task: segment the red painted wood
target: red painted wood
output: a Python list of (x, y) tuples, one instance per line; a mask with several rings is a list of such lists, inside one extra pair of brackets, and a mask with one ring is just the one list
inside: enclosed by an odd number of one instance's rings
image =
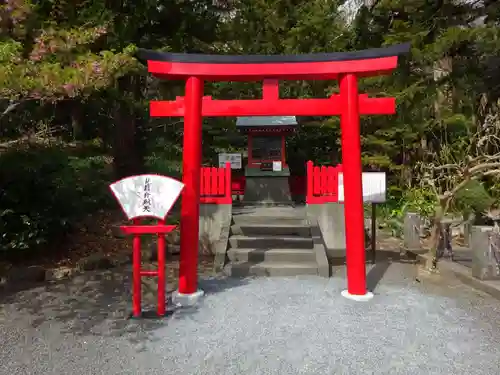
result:
[(198, 268), (199, 242), (198, 234), (199, 228), (200, 197), (202, 148), (202, 100), (204, 88), (204, 81), (199, 77), (188, 77), (185, 84), (185, 99), (186, 109), (184, 119), (182, 179), (184, 186), (181, 200), (180, 237), (182, 238), (180, 256), (179, 281), (179, 294), (191, 294), (196, 292), (198, 279), (197, 274)]
[(285, 136), (290, 134), (290, 129), (294, 130), (293, 127), (281, 128), (277, 129), (278, 128), (272, 128), (268, 129), (252, 129), (248, 131), (248, 159), (247, 163), (249, 167), (259, 167), (262, 162), (271, 162), (275, 160), (261, 159), (254, 159), (252, 153), (253, 136), (262, 136), (262, 134), (276, 136), (281, 136), (281, 156), (282, 168), (287, 168), (288, 166), (286, 162), (286, 145)]
[(328, 171), (327, 167), (323, 166), (321, 166), (320, 169), (320, 178), (319, 176), (320, 182), (320, 194), (326, 196), (328, 195), (328, 186), (327, 175)]
[[(166, 247), (166, 243), (165, 235), (161, 234), (157, 234), (157, 256), (158, 268), (156, 272), (158, 278), (157, 281), (157, 312), (158, 316), (164, 316), (166, 311)], [(158, 225), (165, 225), (165, 220), (158, 220)]]
[[(233, 195), (243, 195), (245, 190), (246, 180), (245, 176), (235, 176), (231, 177), (231, 168), (217, 168), (218, 172), (219, 184), (221, 179), (221, 170), (223, 173), (224, 178), (223, 187), (224, 191), (222, 193), (219, 186), (218, 193), (211, 196), (209, 190), (202, 190), (202, 197), (200, 198), (202, 203), (219, 204), (225, 202), (230, 205), (231, 201), (221, 198), (222, 194), (225, 197), (230, 197)], [(307, 182), (308, 184), (307, 176), (290, 176), (289, 179), (290, 190), (293, 195), (306, 195), (307, 191)], [(202, 170), (202, 176), (206, 173), (205, 171), (211, 169), (205, 166)], [(226, 181), (230, 181), (230, 183), (226, 185)]]
[(320, 168), (318, 167), (314, 167), (313, 170), (313, 194), (317, 196), (320, 195), (321, 195), (321, 191), (320, 172)]
[(218, 179), (217, 183), (218, 191), (218, 195), (224, 195), (225, 193), (225, 172), (226, 174), (225, 168), (219, 168), (217, 171), (217, 175)]
[(332, 166), (314, 166), (312, 161), (307, 161), (307, 177), (306, 175), (307, 182), (306, 203), (311, 204), (321, 204), (325, 203), (338, 202), (338, 176), (339, 172), (342, 172), (342, 165)]
[(225, 185), (225, 190), (226, 204), (232, 204), (232, 200), (231, 181), (231, 168), (230, 163), (227, 163), (226, 166), (224, 173), (225, 182), (224, 187)]
[[(149, 276), (158, 276), (158, 281), (157, 312), (158, 316), (163, 316), (166, 310), (165, 287), (165, 251), (165, 235), (175, 229), (176, 225), (165, 225), (165, 220), (158, 220), (157, 224), (149, 225), (141, 225), (141, 219), (133, 219), (131, 225), (125, 225), (120, 227), (124, 234), (133, 234), (133, 270), (132, 293), (133, 316), (137, 318), (141, 316), (142, 312), (141, 278)], [(155, 234), (158, 239), (158, 270), (154, 271), (147, 271), (141, 270), (141, 240), (140, 236), (146, 234)]]
[(237, 64), (220, 63), (216, 64), (156, 61), (148, 59), (148, 71), (160, 79), (184, 79), (194, 76), (204, 80), (221, 81), (255, 81), (265, 77), (269, 79), (304, 80), (328, 80), (337, 79), (341, 73), (356, 73), (359, 77), (366, 76), (371, 76), (388, 73), (397, 67), (398, 56), (385, 57), (348, 61), (274, 63), (259, 63)]
[(140, 275), (142, 276), (146, 276), (153, 277), (158, 276), (158, 271), (146, 271), (142, 270), (144, 271), (140, 271)]
[(125, 234), (129, 235), (132, 234), (136, 235), (149, 234), (165, 234), (169, 233), (177, 227), (174, 225), (125, 225), (120, 227), (121, 231)]
[(340, 77), (339, 84), (342, 100), (344, 104), (341, 116), (341, 146), (343, 151), (342, 162), (346, 169), (343, 175), (345, 189), (344, 194), (344, 207), (346, 227), (346, 253), (347, 291), (352, 295), (366, 295), (365, 241), (364, 216), (362, 181), (362, 172), (360, 126), (360, 116), (358, 82), (359, 77), (353, 74), (345, 74)]
[(207, 204), (232, 204), (231, 187), (231, 168), (230, 163), (227, 163), (225, 168), (207, 167), (202, 167), (201, 172), (201, 182), (200, 203)]
[[(202, 115), (206, 117), (249, 116), (284, 116), (288, 115), (303, 116), (333, 116), (341, 114), (343, 107), (341, 99), (339, 95), (335, 95), (327, 99), (280, 99), (278, 100), (266, 98), (257, 100), (214, 100), (210, 97), (204, 97), (202, 103)], [(360, 115), (370, 115), (395, 114), (395, 98), (370, 98), (365, 94), (359, 95), (359, 107)], [(182, 117), (185, 113), (185, 101), (182, 97), (172, 101), (150, 101), (150, 116), (155, 117)]]
[(312, 180), (313, 172), (313, 162), (309, 160), (306, 164), (306, 172), (307, 184), (306, 203), (313, 203), (309, 200), (313, 199), (314, 194), (313, 193), (313, 178)]
[(279, 80), (264, 79), (263, 84), (263, 98), (267, 100), (278, 100), (279, 98)]
[[(133, 239), (133, 253), (132, 255), (133, 263), (132, 298), (132, 307), (133, 311), (132, 313), (134, 317), (140, 317), (142, 313), (142, 309), (141, 304), (142, 300), (141, 289), (141, 278), (140, 274), (141, 260), (141, 239), (138, 233), (130, 232), (134, 234)], [(141, 219), (132, 220), (135, 228), (140, 227)], [(127, 232), (122, 225), (121, 230), (125, 233)]]

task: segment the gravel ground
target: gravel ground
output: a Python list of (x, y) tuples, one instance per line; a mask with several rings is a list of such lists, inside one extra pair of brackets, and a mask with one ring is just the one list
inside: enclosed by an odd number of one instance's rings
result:
[(441, 279), (425, 279), (420, 283), (415, 281), (415, 269), (413, 265), (394, 263), (389, 266), (379, 264), (369, 272), (369, 284), (375, 287), (375, 299), (367, 303), (357, 303), (341, 298), (340, 293), (345, 286), (342, 269), (330, 280), (312, 277), (238, 280), (210, 279), (201, 283), (208, 294), (197, 308), (175, 312), (165, 320), (126, 320), (129, 309), (129, 279), (117, 271), (81, 276), (65, 283), (28, 289), (2, 296), (0, 308), (0, 374), (70, 374), (74, 375), (125, 374), (212, 374), (257, 375), (328, 374), (451, 374), (455, 375), (498, 374), (500, 361), (500, 302), (454, 281), (445, 286)]

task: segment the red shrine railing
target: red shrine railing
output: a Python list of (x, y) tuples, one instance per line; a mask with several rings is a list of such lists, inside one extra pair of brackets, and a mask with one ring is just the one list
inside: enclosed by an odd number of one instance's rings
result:
[[(305, 195), (307, 204), (317, 204), (338, 202), (338, 175), (342, 170), (342, 165), (332, 166), (314, 166), (313, 161), (307, 161), (307, 174), (305, 177), (299, 176), (289, 176), (290, 191), (292, 195)], [(228, 162), (224, 168), (210, 167), (203, 167), (201, 171), (200, 203), (207, 204), (231, 204), (233, 200), (231, 196), (243, 196), (244, 194), (246, 180), (244, 176), (232, 176), (230, 164)]]
[(207, 204), (232, 204), (232, 198), (231, 167), (227, 162), (225, 168), (209, 167), (204, 167), (201, 169), (200, 192), (200, 203)]
[(342, 172), (342, 165), (332, 166), (314, 166), (312, 161), (307, 161), (307, 190), (306, 203), (311, 204), (316, 204), (338, 202), (338, 178), (339, 172)]

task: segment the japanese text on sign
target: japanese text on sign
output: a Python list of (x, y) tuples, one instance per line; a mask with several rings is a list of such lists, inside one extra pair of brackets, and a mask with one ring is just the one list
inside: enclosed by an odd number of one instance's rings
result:
[(151, 197), (151, 179), (146, 177), (144, 185), (143, 203), (142, 208), (143, 208), (143, 212), (147, 213), (151, 212), (151, 204), (152, 206)]
[(229, 162), (231, 165), (231, 169), (241, 169), (242, 167), (242, 159), (241, 154), (237, 153), (221, 153), (218, 155), (219, 167), (221, 168), (225, 167), (225, 164)]

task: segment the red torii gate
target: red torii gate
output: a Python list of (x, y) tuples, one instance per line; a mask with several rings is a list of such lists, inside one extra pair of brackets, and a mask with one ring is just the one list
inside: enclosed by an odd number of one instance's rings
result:
[[(181, 213), (181, 253), (178, 294), (187, 298), (199, 296), (197, 281), (200, 185), (202, 138), (202, 116), (282, 116), (286, 115), (307, 116), (341, 116), (342, 163), (344, 172), (347, 279), (347, 290), (342, 293), (346, 297), (358, 300), (371, 298), (372, 294), (366, 290), (363, 202), (362, 197), (362, 174), (359, 115), (395, 114), (395, 98), (370, 98), (365, 94), (358, 94), (358, 78), (389, 73), (397, 67), (398, 56), (409, 51), (409, 43), (387, 47), (347, 53), (326, 53), (285, 56), (265, 55), (253, 55), (241, 56), (168, 53), (139, 49), (139, 58), (147, 63), (149, 72), (159, 79), (177, 79), (186, 80), (185, 97), (178, 97), (173, 101), (151, 101), (149, 114), (153, 117), (184, 117), (183, 163), (183, 182), (185, 186), (182, 194)], [(340, 81), (340, 94), (324, 99), (279, 99), (279, 80), (335, 80)], [(208, 96), (203, 96), (204, 81), (254, 81), (263, 80), (263, 98), (255, 100), (215, 100)]]

